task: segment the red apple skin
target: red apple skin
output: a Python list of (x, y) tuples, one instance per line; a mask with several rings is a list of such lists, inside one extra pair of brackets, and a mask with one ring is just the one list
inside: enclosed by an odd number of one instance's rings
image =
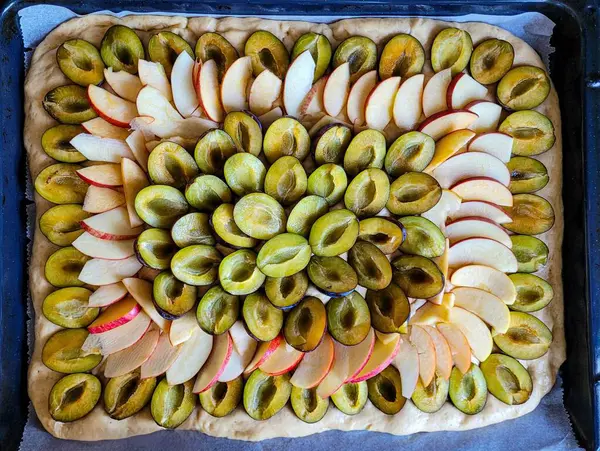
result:
[(253, 367), (244, 369), (243, 375), (248, 375), (254, 371), (268, 359), (279, 346), (280, 342), (283, 338), (280, 334), (276, 338), (271, 341), (269, 346), (265, 352), (262, 356)]
[[(478, 134), (469, 142), (467, 146), (467, 150), (470, 150), (470, 148), (473, 142), (482, 137), (491, 134), (497, 134), (504, 135), (508, 137), (510, 137), (511, 136), (506, 133), (498, 131), (489, 131), (491, 132), (486, 132)], [(469, 104), (469, 106), (476, 103), (483, 102), (487, 102), (485, 101), (476, 101)]]
[[(207, 385), (199, 390), (198, 392), (194, 391), (194, 393), (202, 393), (208, 390), (217, 383), (219, 378), (223, 373), (231, 357), (233, 350), (233, 341), (229, 335), (228, 343), (228, 347), (227, 351), (226, 356), (218, 371)], [(208, 361), (205, 362), (205, 366)], [(213, 345), (214, 347), (214, 342)], [(210, 355), (209, 358), (210, 360)]]
[(435, 120), (450, 114), (452, 114), (460, 112), (472, 114), (477, 116), (475, 112), (474, 114), (473, 112), (466, 109), (458, 109), (454, 110), (447, 110), (436, 113), (429, 117), (424, 120), (419, 126), (417, 130), (422, 131), (424, 127), (428, 125)]
[(135, 304), (135, 306), (131, 310), (121, 317), (107, 323), (103, 324), (93, 327), (88, 327), (88, 331), (92, 334), (96, 334), (109, 331), (117, 327), (127, 323), (136, 317), (141, 311), (141, 307), (139, 304)]
[[(373, 339), (371, 343), (367, 357), (354, 374), (349, 377), (348, 378), (344, 383), (349, 382), (355, 378), (364, 368), (368, 362), (369, 359), (373, 352), (374, 347), (376, 339), (378, 339), (373, 334)], [(399, 348), (398, 346), (398, 350), (399, 352)]]
[(511, 249), (510, 249), (503, 244), (490, 238), (484, 237), (470, 237), (454, 242), (450, 247), (450, 249), (460, 243), (471, 240), (475, 239), (492, 241), (497, 244), (504, 247), (508, 250), (512, 252)]
[(109, 301), (102, 305), (96, 306), (99, 307), (107, 307), (125, 298), (129, 293), (126, 290), (125, 292), (121, 294), (117, 297), (115, 298), (111, 298)]
[(80, 225), (85, 231), (98, 238), (108, 240), (126, 240), (135, 238), (138, 234), (132, 235), (116, 235), (99, 231), (90, 227), (83, 221), (81, 220)]
[[(455, 187), (465, 182), (470, 181), (481, 180), (485, 180), (493, 182), (501, 185), (508, 189), (508, 188), (498, 181), (497, 180), (490, 177), (473, 177), (465, 179), (464, 179), (457, 182), (449, 188), (447, 189), (451, 190)], [(490, 202), (485, 202), (487, 203), (495, 206), (497, 205)], [(482, 201), (480, 202), (484, 202), (486, 201)]]
[(94, 103), (90, 95), (89, 94), (89, 88), (87, 91), (87, 96), (90, 103), (90, 104), (96, 113), (102, 118), (113, 125), (123, 128), (128, 128), (130, 123), (126, 123), (115, 119), (109, 116), (102, 112), (98, 106)]
[(367, 106), (371, 97), (374, 93), (379, 85), (380, 85), (381, 81), (377, 81), (375, 85), (371, 90), (367, 96), (366, 95), (365, 101), (363, 107), (363, 114), (365, 117), (365, 123), (366, 121), (366, 114)]
[[(446, 94), (446, 103), (447, 105), (451, 110), (452, 106), (452, 95), (455, 87), (460, 79), (466, 74), (463, 72), (458, 74), (451, 80), (451, 81), (447, 89)], [(465, 106), (465, 110), (467, 109)]]
[(288, 367), (278, 372), (272, 373), (267, 373), (272, 376), (277, 376), (285, 374), (291, 371), (296, 368), (303, 358), (305, 354), (306, 353), (300, 353), (296, 361), (292, 362)]
[[(311, 389), (317, 387), (323, 380), (331, 370), (333, 366), (334, 360), (334, 354), (332, 351), (332, 355), (328, 366), (327, 369), (316, 383), (309, 387), (307, 388)], [(332, 348), (333, 346), (333, 338), (332, 340)]]
[[(457, 219), (456, 220), (447, 222), (447, 224), (458, 223), (462, 221), (473, 220), (477, 220), (491, 224), (496, 226), (504, 231), (505, 229), (495, 222), (487, 218), (475, 216), (467, 216), (469, 217), (464, 217)], [(490, 205), (494, 205), (496, 204), (492, 204)]]
[(388, 365), (389, 366), (398, 353), (400, 349), (400, 341), (399, 339), (394, 350), (390, 357), (379, 366), (371, 371), (372, 372), (367, 373), (361, 377), (356, 377), (348, 381), (350, 383), (355, 383), (363, 381), (375, 376), (385, 369)]
[(103, 188), (115, 188), (123, 185), (117, 185), (103, 184), (96, 181), (92, 179), (85, 177), (85, 175), (80, 174), (79, 171), (76, 171), (77, 175), (85, 182), (91, 185)]

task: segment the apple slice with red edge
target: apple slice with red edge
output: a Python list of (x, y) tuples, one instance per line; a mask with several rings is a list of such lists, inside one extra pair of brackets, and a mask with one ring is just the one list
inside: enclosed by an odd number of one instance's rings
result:
[(259, 369), (268, 374), (274, 376), (282, 375), (294, 369), (299, 364), (303, 357), (304, 353), (295, 349), (286, 342), (285, 339), (281, 339), (277, 348), (266, 359), (259, 367)]
[(120, 260), (108, 260), (96, 258), (87, 261), (84, 265), (78, 277), (81, 282), (97, 286), (113, 284), (134, 275), (141, 269), (142, 265), (134, 254), (133, 256)]
[(104, 68), (104, 76), (107, 83), (117, 95), (134, 103), (139, 92), (143, 86), (138, 76), (131, 74), (124, 70), (120, 71), (114, 72), (112, 67)]
[(87, 133), (103, 138), (109, 138), (121, 140), (125, 140), (130, 135), (129, 130), (113, 125), (101, 117), (96, 117), (81, 124)]
[(503, 334), (508, 331), (510, 324), (510, 313), (508, 307), (500, 298), (489, 292), (478, 288), (468, 287), (455, 287), (452, 291), (455, 295), (455, 306), (460, 307), (473, 313), (485, 322), (494, 328), (495, 332)]
[(493, 341), (492, 336), (488, 327), (478, 316), (460, 307), (455, 306), (451, 311), (451, 323), (457, 326), (464, 335), (468, 342), (474, 356), (481, 362), (486, 360), (492, 352), (493, 346)]
[(259, 120), (264, 130), (265, 130), (276, 120), (284, 116), (281, 107), (277, 107), (272, 110), (258, 117), (258, 121)]
[(512, 242), (507, 232), (499, 225), (488, 219), (476, 217), (465, 217), (452, 222), (445, 227), (446, 235), (449, 239), (451, 244), (461, 241), (465, 239), (478, 237), (491, 239), (497, 241), (509, 248), (512, 248)]
[(350, 89), (350, 66), (348, 62), (346, 62), (335, 68), (328, 78), (323, 93), (323, 103), (325, 111), (329, 116), (336, 117), (341, 113), (346, 104)]
[(85, 255), (94, 258), (98, 258), (110, 260), (121, 260), (130, 257), (134, 254), (134, 240), (104, 240), (96, 237), (84, 231), (71, 245)]
[(118, 283), (102, 286), (100, 287), (89, 296), (88, 303), (88, 307), (106, 307), (119, 301), (125, 297), (128, 293), (126, 287), (120, 282), (116, 282)]
[(441, 323), (436, 325), (437, 330), (443, 335), (450, 348), (451, 353), (454, 364), (464, 375), (469, 369), (471, 365), (471, 349), (465, 336), (458, 327), (450, 323)]
[(457, 130), (466, 128), (478, 119), (477, 114), (467, 110), (450, 110), (437, 113), (429, 117), (419, 125), (417, 130), (430, 136), (436, 141), (445, 135)]
[(515, 273), (518, 269), (517, 259), (509, 248), (494, 240), (486, 238), (469, 238), (454, 244), (450, 247), (448, 264), (450, 268), (458, 268), (473, 264), (489, 266), (505, 273)]
[(323, 95), (328, 76), (324, 76), (313, 84), (310, 90), (302, 101), (299, 108), (301, 116), (309, 116), (324, 113)]
[(206, 131), (213, 128), (218, 128), (219, 124), (215, 122), (199, 117), (191, 117), (183, 119), (174, 119), (165, 118), (158, 120), (151, 117), (137, 117), (131, 123), (132, 130), (139, 130), (146, 136), (155, 136), (169, 140), (172, 140), (176, 138), (196, 140)]
[(213, 346), (213, 336), (205, 333), (198, 325), (192, 333), (191, 337), (181, 345), (181, 348), (177, 357), (173, 363), (166, 372), (166, 379), (169, 385), (175, 385), (184, 383), (193, 378), (202, 368), (209, 356)]
[(400, 77), (396, 76), (381, 81), (370, 93), (365, 103), (365, 117), (366, 125), (370, 128), (380, 130), (384, 130), (387, 125), (392, 121), (394, 109), (394, 100), (400, 84)]
[(164, 332), (160, 336), (157, 344), (152, 354), (140, 367), (140, 378), (144, 379), (152, 377), (157, 377), (166, 372), (176, 359), (181, 348), (172, 346), (169, 339), (168, 333)]
[(446, 98), (448, 87), (452, 79), (451, 74), (451, 69), (447, 68), (433, 75), (428, 81), (424, 88), (422, 100), (423, 112), (426, 117), (429, 117), (437, 113), (444, 111), (448, 109)]
[(273, 109), (275, 103), (280, 97), (282, 89), (282, 81), (274, 74), (270, 70), (265, 70), (256, 77), (251, 86), (248, 99), (250, 111), (258, 116), (264, 114)]
[(218, 68), (215, 60), (209, 60), (201, 64), (201, 66), (199, 74), (198, 83), (196, 90), (201, 105), (208, 118), (216, 122), (223, 122), (224, 114), (223, 106), (221, 102), (221, 93), (218, 76)]
[(445, 225), (448, 217), (459, 210), (462, 200), (457, 194), (452, 191), (443, 188), (441, 198), (436, 205), (426, 212), (420, 215), (429, 220), (439, 227), (443, 233), (445, 230)]
[(488, 94), (488, 89), (479, 83), (469, 75), (467, 73), (461, 72), (454, 77), (448, 86), (446, 102), (449, 108), (454, 110), (463, 108), (470, 103), (476, 100), (485, 99)]
[(171, 74), (171, 85), (173, 100), (176, 108), (183, 117), (200, 116), (199, 103), (194, 86), (193, 79), (194, 61), (190, 55), (183, 50), (177, 57), (173, 66)]
[(129, 101), (115, 95), (100, 87), (93, 85), (89, 85), (87, 93), (90, 104), (97, 114), (108, 122), (119, 127), (128, 127), (131, 120), (138, 115), (135, 103)]
[(144, 136), (142, 132), (138, 130), (135, 130), (127, 137), (126, 142), (130, 148), (137, 162), (143, 170), (147, 172), (148, 166), (149, 153), (146, 148), (146, 144)]
[(467, 217), (479, 217), (487, 219), (499, 224), (509, 223), (513, 221), (500, 207), (493, 203), (482, 201), (463, 201), (460, 205), (458, 211), (452, 212), (449, 213), (448, 218), (452, 221)]
[(170, 100), (161, 90), (149, 85), (143, 88), (138, 95), (136, 102), (138, 112), (138, 116), (142, 117), (147, 116), (161, 122), (166, 122), (171, 121), (178, 122), (184, 119), (181, 115), (170, 102)]
[(94, 186), (90, 186), (87, 190), (83, 205), (83, 210), (90, 213), (102, 213), (125, 204), (125, 198), (123, 194), (115, 190), (108, 188), (103, 188)]
[(221, 99), (224, 110), (227, 113), (234, 111), (239, 111), (248, 109), (248, 86), (251, 81), (252, 75), (252, 65), (250, 56), (245, 56), (234, 61), (224, 74), (221, 86)]
[(156, 348), (160, 334), (160, 329), (152, 323), (141, 339), (131, 346), (108, 356), (104, 372), (104, 377), (111, 378), (122, 376), (135, 370), (143, 365), (150, 357)]
[(244, 375), (249, 375), (267, 360), (278, 348), (281, 342), (284, 338), (279, 334), (276, 338), (268, 342), (262, 342), (259, 344), (254, 356), (250, 363), (247, 366), (244, 371)]
[(141, 306), (137, 303), (133, 297), (127, 297), (122, 300), (107, 307), (88, 327), (89, 334), (96, 334), (108, 331), (125, 324), (132, 320), (142, 311)]
[(299, 388), (308, 389), (315, 387), (324, 379), (329, 372), (333, 364), (334, 358), (334, 345), (333, 340), (327, 333), (321, 342), (315, 350), (306, 354), (296, 369), (290, 381), (295, 386)]
[(306, 50), (293, 60), (287, 71), (283, 85), (283, 105), (286, 111), (286, 114), (294, 117), (299, 118), (301, 114), (301, 107), (305, 98), (312, 89), (315, 67), (315, 63), (310, 51)]
[(411, 398), (419, 379), (419, 357), (417, 349), (410, 341), (407, 335), (402, 334), (400, 340), (399, 352), (394, 360), (394, 363), (400, 374), (402, 385), (401, 383), (402, 396), (408, 399)]
[(475, 100), (464, 107), (466, 109), (475, 113), (479, 116), (477, 120), (469, 126), (469, 129), (477, 133), (485, 133), (497, 130), (502, 111), (502, 107), (494, 102), (483, 100)]
[(462, 180), (449, 188), (462, 199), (463, 203), (467, 201), (482, 201), (501, 206), (512, 206), (513, 202), (512, 192), (503, 184), (494, 179), (486, 177), (476, 177)]
[(160, 91), (162, 94), (169, 102), (173, 100), (171, 85), (162, 64), (141, 59), (138, 59), (138, 75), (143, 86), (150, 86)]
[(212, 349), (210, 354), (207, 360), (199, 372), (193, 388), (193, 393), (200, 393), (209, 389), (218, 382), (219, 378), (224, 371), (233, 353), (233, 341), (229, 333), (223, 333), (214, 337)]
[(144, 312), (140, 311), (138, 315), (130, 321), (120, 326), (104, 332), (95, 334), (89, 334), (82, 346), (82, 351), (87, 352), (99, 352), (105, 356), (113, 354), (134, 345), (139, 340), (142, 338), (152, 323), (150, 319)]
[(517, 295), (515, 287), (510, 278), (503, 272), (488, 266), (478, 265), (469, 265), (460, 268), (453, 272), (451, 279), (451, 283), (456, 287), (472, 287), (485, 290), (493, 294), (502, 300), (506, 305), (510, 305), (514, 303)]
[(497, 158), (507, 164), (511, 157), (513, 144), (513, 137), (507, 134), (500, 132), (491, 132), (489, 133), (480, 134), (471, 141), (468, 146), (468, 151), (473, 152), (481, 152), (489, 154)]
[(413, 130), (417, 125), (421, 117), (423, 111), (422, 106), (422, 100), (424, 85), (424, 74), (416, 74), (403, 81), (398, 90), (395, 97), (393, 109), (393, 116), (394, 122), (399, 129), (403, 131)]
[(364, 368), (347, 382), (354, 383), (363, 381), (375, 376), (385, 369), (394, 359), (398, 353), (400, 348), (400, 334), (397, 334), (396, 338), (385, 343), (379, 339), (375, 339), (375, 343), (371, 354)]
[(233, 345), (233, 353), (227, 365), (222, 374), (218, 378), (219, 382), (228, 382), (233, 380), (240, 376), (251, 361), (256, 351), (257, 345), (257, 341), (247, 333), (242, 321), (237, 321), (229, 330), (228, 332), (232, 339)]
[(177, 346), (190, 339), (198, 324), (195, 311), (190, 311), (182, 316), (172, 321), (169, 331), (169, 338), (172, 346)]
[(140, 278), (129, 277), (122, 280), (123, 284), (129, 293), (136, 301), (153, 321), (155, 323), (164, 331), (169, 331), (171, 324), (171, 322), (162, 317), (158, 312), (153, 301), (153, 284)]
[(450, 348), (445, 338), (436, 328), (429, 325), (425, 325), (421, 328), (427, 332), (432, 340), (435, 349), (436, 365), (435, 364), (436, 371), (443, 379), (447, 380), (450, 378), (453, 364), (452, 356)]
[(365, 121), (365, 105), (370, 93), (377, 84), (377, 72), (375, 69), (364, 74), (353, 84), (348, 96), (346, 109), (348, 118), (352, 124), (362, 125)]
[(416, 325), (412, 325), (410, 331), (410, 342), (416, 347), (419, 357), (419, 375), (424, 387), (429, 385), (435, 376), (436, 364), (436, 355), (433, 341), (429, 334), (420, 326)]
[(508, 186), (510, 182), (510, 172), (505, 164), (497, 158), (489, 154), (481, 152), (465, 152), (451, 157), (434, 169), (432, 173), (442, 188), (448, 189), (463, 180), (483, 177), (493, 179), (501, 183), (505, 186)]
[(76, 172), (82, 180), (91, 185), (107, 188), (115, 188), (123, 185), (120, 168), (118, 164), (108, 163), (110, 164), (103, 164), (90, 166), (79, 169)]
[(143, 231), (143, 227), (138, 227), (132, 228), (129, 222), (129, 218), (126, 208), (122, 207), (118, 207), (108, 211), (92, 216), (81, 221), (80, 224), (84, 230), (100, 239), (111, 240), (128, 240), (137, 237)]
[(120, 163), (122, 158), (134, 158), (133, 154), (125, 141), (111, 138), (102, 138), (90, 134), (82, 133), (71, 139), (70, 144), (90, 161), (94, 161), (114, 163)]
[(121, 164), (121, 171), (123, 183), (123, 187), (130, 224), (132, 228), (143, 226), (144, 222), (138, 215), (135, 208), (135, 198), (139, 192), (150, 184), (148, 179), (144, 170), (133, 161), (123, 157)]

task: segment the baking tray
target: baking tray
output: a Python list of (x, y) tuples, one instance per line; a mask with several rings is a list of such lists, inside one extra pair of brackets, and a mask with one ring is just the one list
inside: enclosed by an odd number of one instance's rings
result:
[(24, 49), (19, 28), (18, 11), (28, 6), (44, 3), (67, 7), (81, 15), (101, 10), (143, 12), (163, 11), (217, 15), (372, 16), (458, 16), (473, 13), (499, 15), (511, 15), (534, 11), (544, 14), (556, 23), (551, 43), (557, 50), (550, 56), (550, 69), (560, 100), (563, 129), (563, 193), (565, 225), (563, 247), (563, 280), (565, 291), (565, 329), (567, 344), (567, 359), (561, 370), (564, 386), (564, 401), (580, 445), (588, 449), (600, 448), (600, 243), (600, 163), (598, 155), (600, 132), (600, 13), (597, 0), (534, 1), (528, 0), (424, 0), (419, 1), (365, 0), (261, 0), (231, 1), (223, 5), (221, 1), (185, 2), (170, 0), (156, 0), (149, 4), (133, 0), (103, 0), (88, 2), (62, 0), (37, 2), (17, 0), (2, 3), (0, 45), (0, 324), (0, 450), (17, 449), (27, 416), (26, 371), (27, 362), (26, 317), (27, 294), (26, 247), (25, 152), (22, 141), (23, 113)]

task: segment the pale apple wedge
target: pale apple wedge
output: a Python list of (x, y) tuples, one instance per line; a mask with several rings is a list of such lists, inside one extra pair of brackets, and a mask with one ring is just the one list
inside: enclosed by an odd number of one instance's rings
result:
[(144, 135), (140, 130), (135, 130), (127, 137), (126, 142), (130, 148), (137, 162), (143, 170), (147, 172), (148, 166), (149, 153), (146, 148)]
[(121, 260), (130, 257), (134, 254), (134, 240), (106, 240), (98, 238), (84, 231), (71, 245), (85, 255), (94, 258), (98, 258), (110, 260)]
[(450, 378), (453, 362), (451, 351), (447, 342), (443, 335), (434, 327), (426, 325), (422, 327), (429, 335), (432, 340), (435, 349), (436, 363), (436, 373), (446, 380)]
[(352, 124), (349, 124), (337, 118), (329, 116), (330, 115), (325, 115), (316, 122), (308, 131), (310, 138), (314, 138), (321, 129), (326, 126), (332, 124), (342, 124), (352, 128)]
[(227, 364), (222, 373), (218, 378), (218, 382), (228, 382), (233, 380), (241, 375), (246, 367), (251, 361), (256, 351), (257, 346), (257, 342), (247, 333), (242, 321), (238, 321), (229, 329), (228, 334), (232, 337), (233, 350), (232, 354)]
[(470, 103), (476, 100), (486, 99), (488, 93), (488, 89), (479, 83), (466, 73), (463, 72), (456, 75), (449, 84), (447, 91), (447, 97), (446, 101), (449, 108), (454, 110), (463, 108)]
[(96, 161), (114, 163), (120, 163), (122, 158), (134, 158), (133, 154), (125, 141), (111, 138), (102, 138), (89, 134), (82, 133), (72, 138), (70, 144), (90, 161)]
[(122, 282), (129, 293), (136, 301), (153, 321), (155, 323), (159, 326), (161, 330), (168, 332), (171, 324), (171, 322), (162, 317), (158, 312), (155, 306), (154, 307), (152, 290), (153, 288), (152, 283), (141, 279), (132, 277), (130, 278), (123, 279)]
[(138, 62), (138, 75), (143, 86), (150, 86), (160, 91), (165, 98), (169, 101), (173, 100), (171, 85), (162, 64), (156, 62), (152, 62), (141, 59)]
[(439, 332), (443, 335), (450, 348), (454, 365), (464, 374), (468, 371), (471, 365), (471, 349), (465, 336), (457, 326), (449, 323), (439, 323), (436, 327)]
[(464, 335), (468, 342), (473, 354), (480, 362), (486, 360), (492, 352), (493, 344), (492, 336), (488, 327), (478, 316), (460, 307), (455, 306), (451, 311), (451, 323), (457, 326)]
[(134, 275), (140, 270), (142, 266), (135, 255), (121, 260), (108, 260), (96, 258), (87, 261), (83, 267), (78, 277), (80, 281), (88, 284), (97, 286), (113, 284)]
[(354, 383), (366, 380), (378, 374), (386, 368), (394, 359), (398, 353), (400, 348), (400, 334), (397, 334), (397, 338), (386, 343), (376, 339), (372, 352), (364, 368), (348, 382)]
[(138, 115), (135, 103), (129, 101), (115, 95), (100, 87), (93, 85), (89, 85), (87, 93), (90, 104), (97, 114), (108, 122), (119, 127), (128, 127), (131, 120)]
[(91, 185), (106, 188), (115, 188), (123, 185), (120, 168), (118, 164), (108, 163), (110, 164), (103, 164), (90, 166), (79, 169), (76, 172), (82, 180)]
[(477, 120), (478, 116), (473, 112), (466, 110), (449, 110), (437, 113), (429, 117), (419, 125), (418, 130), (430, 136), (436, 141), (442, 137), (454, 131), (466, 128)]
[(131, 74), (126, 71), (120, 71), (114, 72), (112, 67), (104, 68), (104, 76), (107, 83), (117, 95), (134, 103), (139, 92), (143, 86), (138, 76)]
[(169, 338), (172, 346), (177, 346), (190, 339), (194, 331), (198, 326), (196, 315), (194, 311), (190, 311), (182, 316), (172, 321), (169, 331)]
[(401, 80), (400, 77), (391, 77), (379, 83), (372, 91), (367, 98), (365, 105), (365, 120), (368, 127), (373, 129), (384, 130), (393, 118), (395, 97)]
[(465, 106), (466, 109), (475, 113), (479, 116), (477, 120), (469, 126), (469, 129), (477, 133), (485, 133), (497, 130), (502, 111), (502, 107), (494, 102), (482, 100), (477, 100)]
[(401, 131), (407, 131), (415, 129), (422, 115), (422, 101), (424, 85), (424, 74), (417, 74), (403, 81), (398, 90), (395, 97), (393, 111), (393, 118), (396, 125)]
[(142, 312), (141, 308), (132, 297), (126, 297), (123, 300), (113, 304), (102, 311), (100, 315), (88, 326), (88, 331), (92, 334), (96, 334), (108, 331), (123, 325), (133, 320), (136, 316)]
[(416, 310), (416, 312), (409, 318), (409, 325), (416, 325), (420, 326), (425, 325), (434, 325), (440, 322), (447, 322), (450, 318), (450, 308), (440, 302), (440, 305), (432, 302), (426, 302), (426, 303)]
[(282, 87), (282, 81), (274, 74), (270, 70), (265, 70), (256, 77), (251, 86), (248, 99), (250, 111), (257, 115), (262, 115), (273, 109), (275, 103), (281, 95)]
[(193, 393), (200, 393), (210, 389), (213, 385), (217, 383), (219, 378), (224, 371), (233, 353), (233, 342), (229, 333), (225, 333), (214, 337), (212, 349), (210, 354), (207, 360), (199, 372), (193, 388)]
[(104, 377), (111, 378), (122, 376), (142, 366), (150, 357), (156, 348), (160, 335), (160, 330), (156, 325), (152, 324), (145, 333), (142, 338), (130, 347), (109, 355), (106, 361), (106, 365), (104, 371)]
[(166, 372), (177, 358), (180, 348), (172, 346), (169, 339), (168, 333), (164, 332), (160, 336), (157, 344), (151, 356), (144, 362), (140, 368), (140, 378), (143, 379), (153, 377), (158, 377)]
[(123, 157), (121, 164), (121, 172), (123, 183), (123, 187), (130, 224), (132, 228), (138, 227), (144, 225), (144, 222), (138, 215), (135, 208), (135, 198), (139, 192), (150, 184), (148, 179), (144, 170), (133, 161)]
[(510, 325), (510, 313), (508, 308), (501, 299), (489, 292), (481, 289), (469, 287), (455, 287), (452, 291), (455, 295), (455, 305), (471, 312), (477, 315), (481, 319), (494, 328), (495, 331), (502, 334), (506, 332)]
[(332, 367), (334, 358), (334, 344), (332, 338), (326, 334), (320, 344), (314, 351), (307, 353), (296, 369), (290, 381), (295, 386), (300, 388), (309, 389), (317, 386), (326, 376)]
[(248, 88), (252, 75), (252, 68), (251, 57), (247, 56), (237, 59), (227, 70), (224, 75), (221, 86), (221, 99), (224, 110), (226, 113), (248, 109), (248, 100), (247, 96)]
[(83, 210), (90, 213), (102, 213), (125, 204), (125, 198), (123, 194), (113, 189), (90, 186), (87, 190), (83, 205)]
[(469, 265), (460, 268), (453, 272), (451, 279), (451, 283), (456, 287), (472, 287), (481, 289), (489, 292), (501, 299), (506, 305), (510, 305), (514, 303), (517, 295), (515, 287), (510, 278), (503, 272), (488, 266), (478, 265)]
[(301, 116), (301, 106), (303, 101), (312, 88), (312, 84), (314, 76), (315, 64), (312, 56), (308, 50), (301, 54), (291, 63), (285, 76), (285, 80), (283, 84), (283, 105), (287, 114), (297, 118)]
[(88, 307), (106, 307), (119, 301), (125, 297), (128, 293), (126, 287), (120, 282), (116, 282), (118, 283), (103, 286), (99, 288), (91, 294), (88, 300)]
[(431, 161), (424, 170), (424, 172), (431, 174), (436, 168), (455, 155), (463, 153), (467, 151), (467, 145), (476, 135), (472, 130), (462, 129), (450, 133), (444, 136), (436, 142), (434, 155)]
[(183, 119), (174, 120), (167, 118), (156, 120), (151, 117), (136, 117), (131, 123), (131, 129), (141, 131), (146, 136), (150, 135), (172, 140), (177, 137), (183, 139), (191, 139), (196, 140), (206, 131), (213, 128), (218, 128), (219, 124), (207, 119), (196, 117), (191, 117)]
[(454, 269), (473, 264), (488, 266), (492, 267), (506, 273), (512, 273), (517, 272), (518, 266), (516, 258), (510, 249), (496, 241), (486, 238), (471, 238), (456, 243), (450, 247), (449, 260), (449, 267)]
[(96, 117), (81, 124), (87, 133), (103, 138), (109, 138), (121, 140), (126, 140), (130, 133), (127, 129), (113, 125), (101, 117)]
[(419, 358), (419, 376), (424, 386), (428, 386), (435, 375), (436, 365), (436, 353), (433, 341), (429, 334), (420, 326), (415, 325), (410, 327), (410, 340), (417, 350)]
[(440, 198), (437, 204), (429, 210), (421, 215), (432, 222), (442, 230), (442, 233), (445, 229), (446, 221), (451, 214), (455, 213), (459, 210), (462, 200), (457, 194), (449, 190), (444, 189)]
[(349, 121), (353, 124), (362, 125), (365, 121), (365, 107), (366, 101), (370, 93), (377, 84), (377, 70), (372, 70), (362, 75), (352, 86), (349, 93), (346, 108)]
[(99, 352), (105, 356), (110, 355), (130, 347), (143, 337), (145, 333), (151, 324), (151, 320), (144, 312), (140, 312), (134, 319), (123, 325), (102, 333), (88, 335), (82, 347), (83, 352)]
[(505, 185), (492, 178), (484, 177), (474, 177), (476, 178), (465, 179), (450, 187), (452, 191), (462, 198), (463, 202), (472, 201), (481, 201), (490, 203), (501, 206), (512, 206), (513, 202), (512, 194)]
[(491, 132), (479, 135), (470, 142), (468, 148), (469, 151), (482, 152), (492, 155), (507, 164), (511, 157), (513, 144), (513, 137), (507, 134), (499, 132)]
[(275, 350), (277, 350), (282, 340), (284, 340), (282, 336), (278, 335), (276, 338), (268, 342), (262, 342), (258, 345), (257, 349), (253, 358), (244, 371), (244, 375), (249, 375), (267, 360)]
[(473, 217), (471, 218), (462, 218), (452, 222), (446, 226), (446, 235), (449, 239), (451, 244), (470, 238), (487, 238), (495, 240), (509, 248), (512, 248), (512, 242), (508, 234), (505, 229), (493, 222), (484, 218)]
[(82, 221), (80, 224), (83, 229), (98, 238), (114, 240), (128, 240), (137, 237), (143, 231), (142, 227), (131, 228), (128, 217), (127, 210), (123, 207), (120, 207), (95, 215)]
[(400, 373), (402, 384), (402, 396), (408, 399), (410, 399), (416, 387), (419, 377), (419, 357), (417, 349), (410, 341), (406, 334), (401, 334), (400, 347), (398, 354), (394, 360), (394, 364)]
[(424, 115), (428, 117), (448, 109), (446, 98), (448, 87), (452, 79), (451, 74), (451, 69), (449, 68), (441, 71), (433, 75), (428, 81), (423, 91), (422, 102)]
[(199, 75), (199, 90), (197, 90), (197, 95), (200, 100), (201, 105), (208, 118), (216, 122), (222, 122), (224, 118), (223, 106), (221, 100), (221, 93), (218, 76), (218, 68), (216, 62), (213, 60), (208, 60), (202, 64)]
[(328, 78), (324, 89), (323, 98), (324, 109), (329, 116), (336, 117), (341, 113), (346, 104), (350, 88), (350, 65), (346, 62), (335, 68)]
[(300, 115), (303, 116), (307, 115), (309, 116), (324, 113), (323, 96), (324, 89), (327, 81), (328, 76), (324, 76), (315, 82), (308, 93), (304, 98), (300, 106)]
[(497, 158), (489, 154), (481, 152), (466, 152), (452, 157), (448, 159), (433, 170), (432, 174), (440, 184), (441, 187), (447, 189), (452, 187), (463, 180), (483, 177), (493, 179), (505, 186), (508, 186), (510, 182), (510, 173), (506, 165)]
[(279, 107), (277, 107), (272, 110), (258, 117), (259, 120), (264, 130), (265, 130), (276, 120), (283, 116), (283, 110)]
[(189, 339), (182, 344), (179, 354), (173, 363), (166, 372), (166, 379), (170, 386), (184, 383), (193, 378), (200, 370), (208, 358), (212, 349), (213, 343), (213, 336), (205, 333), (198, 325)]
[(396, 339), (396, 333), (383, 333), (379, 331), (375, 330), (375, 336), (377, 340), (381, 341), (383, 344), (387, 344)]
[(177, 57), (173, 66), (171, 74), (171, 83), (172, 95), (175, 106), (179, 112), (183, 117), (200, 116), (199, 103), (192, 79), (194, 66), (194, 60), (187, 52), (183, 51)]
[(276, 350), (271, 354), (267, 358), (259, 367), (264, 372), (270, 375), (275, 376), (284, 374), (294, 369), (300, 362), (304, 356), (304, 353), (295, 349), (286, 343), (285, 339), (281, 339)]
[(497, 205), (489, 202), (479, 201), (466, 201), (461, 203), (461, 204), (457, 212), (452, 212), (447, 216), (450, 220), (454, 221), (461, 218), (470, 217), (479, 217), (491, 220), (499, 224), (509, 223), (512, 222), (511, 218)]
[(160, 122), (173, 121), (181, 121), (183, 118), (180, 113), (176, 110), (170, 102), (170, 99), (160, 90), (152, 86), (146, 86), (140, 91), (136, 100), (136, 104), (138, 112), (138, 116), (148, 116)]

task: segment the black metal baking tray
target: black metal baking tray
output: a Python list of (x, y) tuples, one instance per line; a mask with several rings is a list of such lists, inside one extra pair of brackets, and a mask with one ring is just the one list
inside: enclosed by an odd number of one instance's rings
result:
[(563, 249), (563, 278), (565, 293), (565, 326), (567, 342), (567, 360), (561, 370), (565, 391), (565, 403), (580, 444), (589, 450), (600, 447), (600, 254), (600, 143), (600, 37), (598, 0), (505, 0), (501, 1), (483, 0), (327, 0), (253, 0), (224, 2), (211, 0), (200, 2), (159, 0), (147, 3), (133, 0), (100, 0), (93, 2), (60, 0), (49, 2), (16, 1), (3, 3), (0, 19), (0, 125), (1, 139), (0, 174), (0, 450), (17, 449), (27, 414), (26, 373), (27, 358), (26, 325), (27, 278), (26, 274), (25, 153), (22, 140), (23, 112), (24, 50), (18, 23), (18, 10), (35, 4), (46, 3), (67, 7), (80, 15), (100, 10), (144, 12), (170, 11), (174, 14), (181, 13), (275, 16), (279, 15), (382, 16), (458, 16), (471, 13), (511, 15), (532, 11), (543, 13), (557, 24), (551, 42), (557, 51), (550, 57), (550, 69), (560, 100), (563, 129), (564, 216), (565, 226)]

